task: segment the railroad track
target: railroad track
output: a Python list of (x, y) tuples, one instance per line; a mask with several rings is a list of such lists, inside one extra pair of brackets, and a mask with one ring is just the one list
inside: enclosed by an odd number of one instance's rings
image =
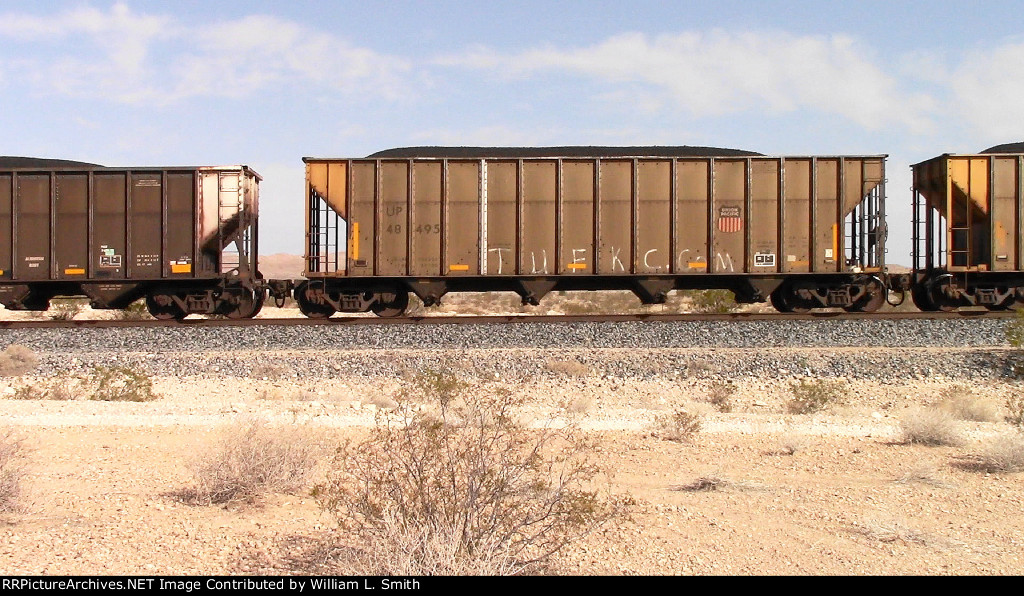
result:
[(951, 312), (897, 312), (853, 313), (842, 311), (834, 312), (792, 313), (656, 314), (566, 315), (483, 315), (461, 316), (415, 316), (388, 318), (364, 316), (338, 316), (327, 319), (287, 318), (229, 319), (225, 318), (172, 320), (51, 320), (32, 320), (0, 321), (0, 329), (153, 327), (298, 326), (365, 325), (415, 325), (561, 323), (600, 322), (695, 322), (718, 321), (724, 322), (765, 321), (886, 320), (918, 320), (957, 319), (977, 317), (992, 318), (1012, 318), (1017, 316), (1017, 311), (960, 310)]

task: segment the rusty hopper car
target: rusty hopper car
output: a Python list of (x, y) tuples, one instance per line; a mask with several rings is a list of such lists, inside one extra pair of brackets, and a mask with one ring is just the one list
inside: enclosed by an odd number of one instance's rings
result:
[(1024, 235), (1021, 227), (1024, 208), (1024, 147), (1011, 146), (1012, 153), (1002, 152), (998, 146), (980, 154), (947, 154), (913, 165), (913, 264), (911, 293), (914, 302), (922, 311), (951, 310), (961, 306), (984, 306), (992, 310), (1007, 309), (1024, 296)]
[(591, 148), (587, 151), (495, 148), (440, 148), (428, 153), (418, 149), (394, 150), (362, 159), (305, 158), (307, 187), (306, 280), (295, 288), (296, 301), (307, 316), (324, 317), (338, 311), (368, 311), (392, 317), (405, 311), (410, 290), (429, 306), (450, 291), (514, 291), (532, 305), (552, 290), (631, 290), (645, 303), (661, 303), (671, 289), (732, 289), (738, 301), (770, 301), (783, 312), (837, 306), (853, 310), (874, 310), (885, 302), (884, 156), (770, 157), (726, 150), (675, 152), (668, 148)]
[(94, 308), (122, 308), (143, 297), (151, 313), (158, 318), (182, 318), (190, 313), (221, 314), (232, 317), (251, 317), (260, 309), (265, 292), (257, 270), (257, 224), (259, 175), (247, 167), (120, 168), (59, 164), (48, 167), (4, 167), (0, 163), (0, 302), (8, 309), (45, 310), (54, 296), (88, 296)]

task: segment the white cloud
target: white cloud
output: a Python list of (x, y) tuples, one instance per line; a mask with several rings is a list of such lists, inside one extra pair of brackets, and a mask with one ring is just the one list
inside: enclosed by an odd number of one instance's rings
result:
[(737, 33), (716, 30), (650, 37), (640, 33), (619, 34), (595, 45), (579, 48), (543, 47), (505, 56), (478, 46), (461, 55), (440, 57), (436, 64), (490, 70), (503, 77), (527, 77), (545, 73), (570, 73), (597, 81), (613, 98), (617, 87), (628, 87), (636, 103), (655, 110), (660, 105), (683, 109), (698, 117), (715, 116), (751, 110), (784, 113), (807, 109), (843, 116), (872, 131), (898, 124), (914, 130), (928, 129), (935, 102), (926, 95), (907, 92), (896, 75), (888, 73), (868, 46), (847, 35), (797, 36), (782, 32), (753, 32)]
[[(983, 50), (973, 50), (966, 53), (949, 75), (947, 82), (950, 94), (951, 107), (956, 117), (952, 122), (960, 126), (965, 125), (987, 139), (1002, 139), (998, 142), (1018, 141), (1024, 139), (1024, 49), (1024, 43), (1010, 43)], [(982, 150), (982, 146), (973, 150)]]
[(34, 54), (51, 56), (22, 59), (17, 69), (7, 67), (8, 76), (31, 81), (36, 92), (110, 100), (118, 102), (166, 104), (193, 97), (246, 97), (273, 86), (320, 87), (336, 92), (394, 98), (402, 95), (402, 76), (409, 67), (406, 61), (354, 46), (338, 38), (309, 29), (296, 23), (270, 16), (248, 16), (232, 21), (183, 23), (171, 16), (136, 14), (123, 4), (114, 5), (108, 12), (86, 7), (44, 18), (15, 13), (0, 14), (0, 41), (6, 38), (9, 51), (18, 43), (33, 44)]

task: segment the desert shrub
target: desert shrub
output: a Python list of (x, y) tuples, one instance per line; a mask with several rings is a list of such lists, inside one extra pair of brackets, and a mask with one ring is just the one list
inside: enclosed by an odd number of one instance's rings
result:
[(678, 442), (688, 442), (701, 430), (703, 418), (700, 414), (683, 408), (678, 408), (672, 413), (658, 417), (655, 421), (655, 428), (654, 433), (657, 437), (667, 440)]
[(71, 320), (85, 308), (86, 301), (74, 298), (56, 298), (50, 301), (50, 306), (47, 313), (50, 318), (54, 320)]
[(955, 419), (948, 411), (933, 407), (913, 410), (904, 415), (901, 421), (902, 440), (907, 443), (935, 446), (953, 446), (962, 444), (963, 440)]
[(400, 389), (395, 397), (398, 402), (435, 402), (444, 406), (468, 390), (471, 386), (469, 382), (463, 380), (457, 375), (449, 371), (431, 370), (414, 372), (409, 382)]
[(820, 411), (832, 405), (842, 403), (844, 400), (842, 383), (834, 380), (802, 378), (790, 384), (791, 397), (786, 404), (786, 412), (793, 414), (807, 414)]
[(20, 376), (34, 369), (38, 365), (39, 360), (35, 353), (30, 349), (24, 346), (17, 344), (11, 344), (0, 353), (0, 376)]
[(1017, 434), (1001, 435), (991, 441), (977, 458), (977, 467), (986, 472), (1019, 472), (1024, 471), (1024, 436)]
[(22, 480), (24, 473), (22, 462), (24, 456), (22, 442), (10, 429), (0, 430), (0, 512), (9, 512), (17, 509), (22, 495)]
[(123, 309), (117, 311), (117, 318), (124, 320), (143, 320), (152, 318), (145, 303), (145, 299), (141, 299), (132, 303)]
[(981, 421), (995, 421), (997, 417), (997, 406), (993, 401), (973, 394), (968, 386), (958, 384), (945, 388), (940, 394), (939, 407), (949, 412), (955, 417), (962, 420)]
[(1017, 394), (1008, 398), (1006, 405), (1008, 414), (1005, 418), (1006, 421), (1020, 430), (1024, 430), (1024, 395)]
[(736, 386), (730, 383), (718, 382), (714, 382), (709, 389), (707, 395), (706, 400), (720, 412), (725, 413), (733, 412), (734, 407), (732, 399), (737, 390)]
[(545, 368), (554, 373), (574, 377), (585, 377), (590, 375), (592, 371), (589, 366), (575, 360), (558, 360), (548, 359), (545, 364)]
[(289, 372), (288, 368), (282, 364), (277, 362), (259, 362), (254, 364), (250, 372), (250, 377), (256, 379), (261, 379), (265, 380), (272, 379), (278, 379), (287, 376)]
[(11, 398), (18, 400), (46, 400), (65, 401), (77, 399), (80, 380), (70, 376), (62, 376), (53, 378), (39, 379), (34, 379), (16, 386)]
[(336, 517), (344, 537), (359, 547), (352, 549), (347, 565), (360, 574), (515, 574), (541, 570), (551, 556), (622, 512), (626, 502), (607, 495), (603, 472), (589, 460), (594, 446), (574, 427), (530, 429), (515, 418), (525, 400), (508, 392), (485, 387), (470, 394), (447, 391), (454, 385), (445, 374), (431, 374), (415, 390), (431, 387), (438, 390), (418, 395), (430, 403), (422, 406), (401, 398), (396, 409), (379, 413), (378, 423), (365, 441), (340, 447), (328, 480), (313, 490), (325, 510)]
[(310, 438), (308, 430), (299, 427), (274, 428), (260, 421), (247, 421), (228, 427), (216, 446), (207, 455), (193, 462), (192, 471), (196, 481), (195, 488), (185, 493), (186, 500), (196, 504), (256, 503), (268, 494), (294, 491), (307, 486), (320, 454), (316, 442)]
[(92, 388), (89, 399), (101, 401), (121, 401), (142, 402), (154, 400), (158, 396), (154, 393), (152, 380), (146, 372), (129, 366), (95, 366), (91, 372), (88, 382)]
[(567, 413), (573, 415), (582, 415), (589, 411), (594, 406), (594, 401), (592, 397), (584, 395), (585, 396), (578, 396), (567, 403), (564, 408)]
[(737, 308), (733, 291), (728, 290), (713, 289), (715, 290), (693, 290), (686, 293), (691, 299), (692, 307), (695, 312), (713, 314), (722, 314), (731, 312)]

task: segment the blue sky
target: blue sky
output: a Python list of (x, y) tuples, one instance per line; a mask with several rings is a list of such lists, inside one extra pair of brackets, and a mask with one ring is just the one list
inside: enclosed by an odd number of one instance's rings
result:
[(0, 154), (76, 159), (110, 165), (209, 165), (247, 163), (264, 175), (262, 251), (302, 254), (302, 156), (358, 157), (388, 147), (414, 145), (655, 145), (709, 145), (747, 149), (769, 154), (889, 154), (890, 262), (909, 264), (909, 164), (946, 152), (970, 153), (1004, 142), (1024, 140), (1024, 20), (1019, 2), (622, 2), (329, 2), (238, 2), (0, 2)]

